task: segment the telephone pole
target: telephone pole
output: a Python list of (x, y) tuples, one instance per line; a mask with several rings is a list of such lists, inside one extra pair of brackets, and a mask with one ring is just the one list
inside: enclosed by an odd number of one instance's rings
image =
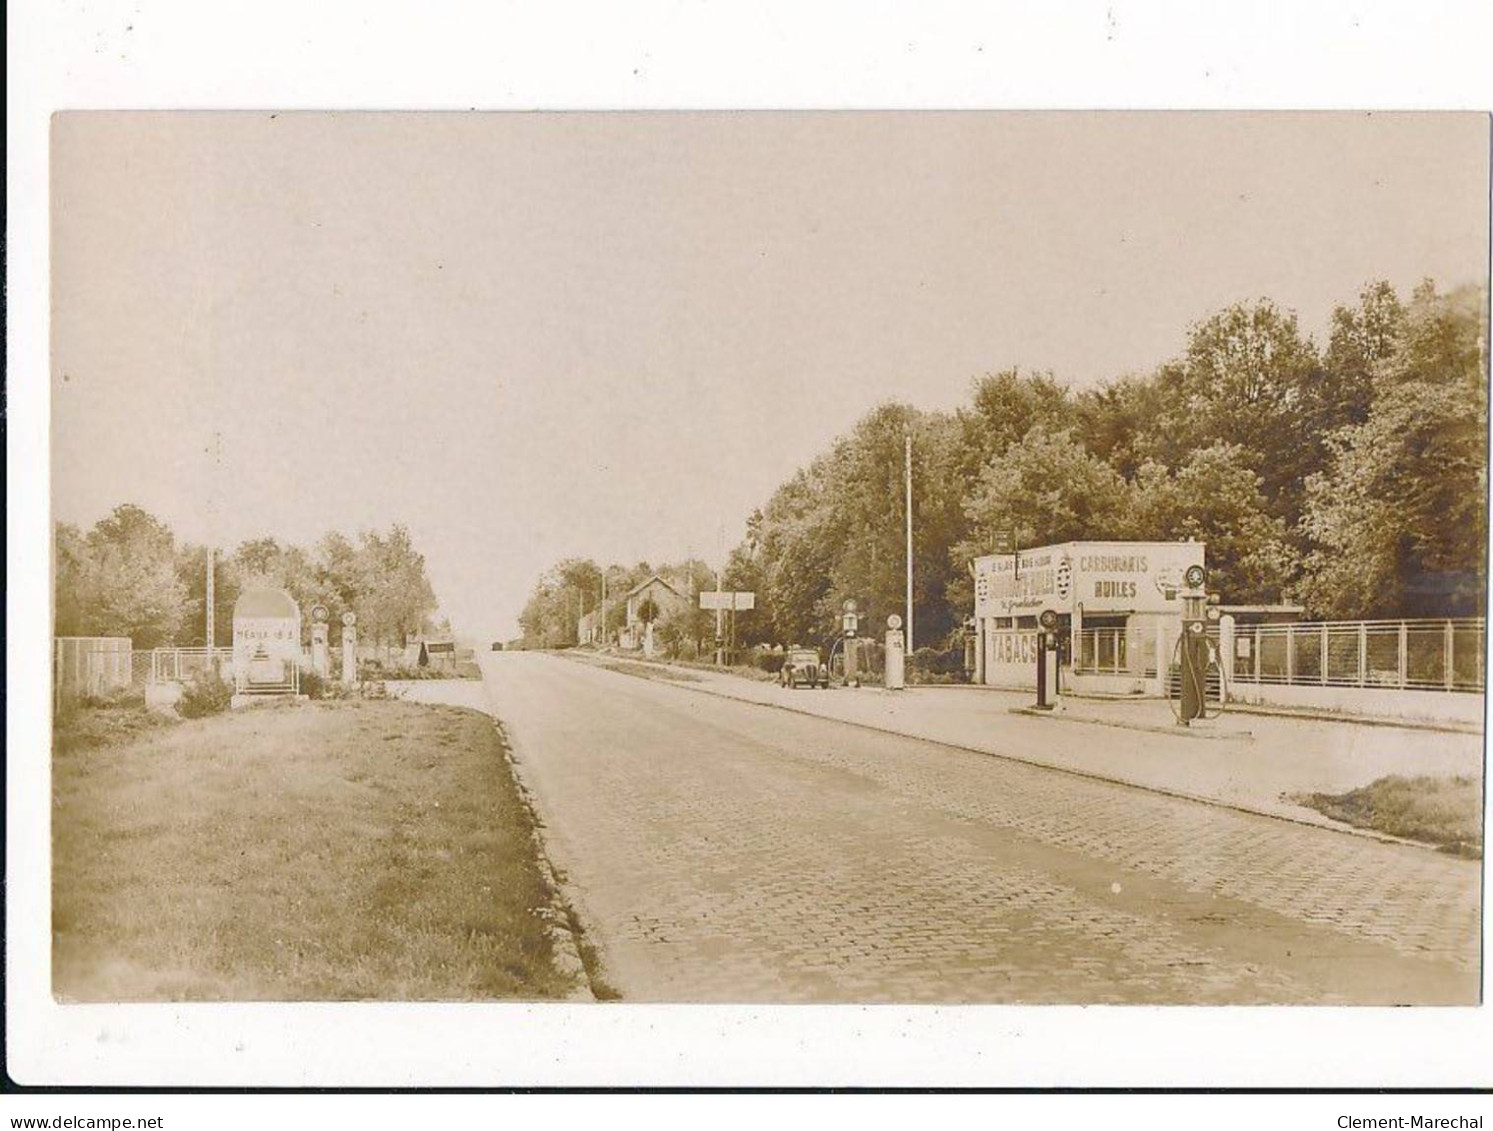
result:
[(216, 552), (214, 547), (209, 546), (206, 551), (205, 606), (205, 644), (210, 657), (215, 647), (215, 560)]
[(912, 464), (912, 440), (910, 429), (905, 436), (905, 496), (906, 530), (906, 650), (910, 656), (914, 649), (913, 588)]

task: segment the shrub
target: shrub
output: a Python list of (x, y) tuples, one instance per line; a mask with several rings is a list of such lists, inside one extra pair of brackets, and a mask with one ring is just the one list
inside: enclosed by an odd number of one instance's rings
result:
[(100, 695), (81, 695), (76, 702), (76, 706), (91, 709), (110, 709), (121, 708), (126, 709), (145, 708), (145, 694), (143, 686), (132, 685), (106, 691)]
[(778, 674), (781, 670), (785, 657), (785, 653), (766, 651), (757, 654), (755, 658), (756, 665), (762, 670), (771, 674)]
[(221, 713), (229, 708), (234, 691), (233, 685), (219, 675), (216, 671), (199, 673), (185, 688), (176, 706), (177, 711), (183, 718), (199, 718)]
[(328, 680), (319, 673), (311, 669), (307, 669), (300, 672), (299, 682), (300, 692), (311, 699), (323, 699), (327, 693)]
[(908, 659), (909, 676), (916, 677), (925, 682), (962, 682), (968, 678), (964, 665), (965, 653), (962, 645), (946, 649), (938, 649), (930, 647), (919, 648)]

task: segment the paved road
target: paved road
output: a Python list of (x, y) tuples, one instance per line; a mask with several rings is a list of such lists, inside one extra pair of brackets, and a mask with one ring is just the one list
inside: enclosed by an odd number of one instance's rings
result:
[(629, 1000), (817, 1002), (1472, 1003), (1478, 999), (1478, 864), (1258, 817), (718, 697), (539, 654), (501, 653), (482, 657), (489, 702), (514, 739), (525, 781), (537, 794), (552, 855), (579, 891), (582, 915), (602, 948), (608, 978)]

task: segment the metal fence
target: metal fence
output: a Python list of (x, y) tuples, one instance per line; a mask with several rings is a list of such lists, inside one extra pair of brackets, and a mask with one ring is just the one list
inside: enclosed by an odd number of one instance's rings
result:
[(232, 664), (233, 652), (232, 648), (186, 648), (162, 647), (151, 650), (148, 656), (148, 663), (139, 674), (139, 678), (150, 683), (173, 682), (186, 682), (205, 672), (214, 671), (226, 678)]
[(134, 662), (131, 641), (126, 637), (55, 637), (53, 648), (53, 690), (55, 707), (84, 698), (104, 696), (130, 685)]
[(1315, 622), (1244, 626), (1235, 629), (1232, 681), (1257, 685), (1302, 685), (1480, 692), (1485, 689), (1485, 622), (1482, 617), (1438, 620)]

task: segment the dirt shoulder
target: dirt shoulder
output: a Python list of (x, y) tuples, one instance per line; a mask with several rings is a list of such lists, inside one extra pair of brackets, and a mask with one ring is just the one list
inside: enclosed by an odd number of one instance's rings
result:
[(572, 992), (574, 979), (557, 968), (544, 915), (553, 900), (538, 857), (532, 817), (520, 798), (497, 726), (478, 711), (391, 701), (348, 701), (257, 708), (191, 722), (136, 727), (95, 718), (59, 728), (53, 762), (54, 991), (61, 1000), (423, 1000), (560, 999)]

